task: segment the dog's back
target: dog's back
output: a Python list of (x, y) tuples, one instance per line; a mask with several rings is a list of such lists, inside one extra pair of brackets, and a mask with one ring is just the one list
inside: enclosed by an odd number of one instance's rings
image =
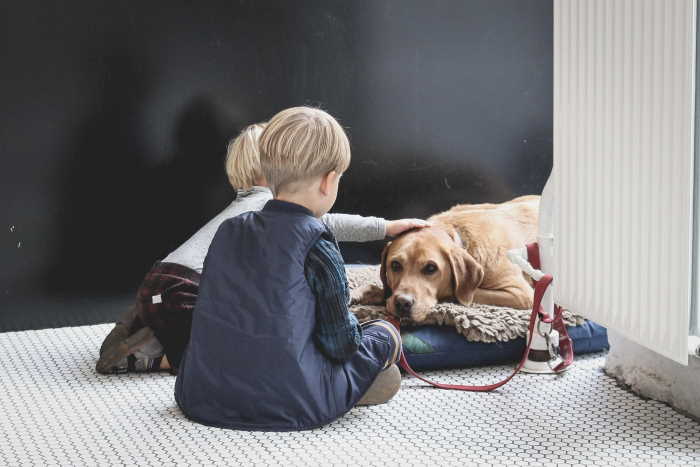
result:
[(502, 241), (497, 241), (495, 247), (513, 248), (534, 241), (536, 237), (540, 196), (532, 195), (519, 197), (503, 203), (497, 204), (488, 203), (482, 204), (464, 204), (455, 206), (444, 212), (433, 216), (428, 220), (453, 226), (465, 237), (479, 243), (491, 243), (489, 239), (511, 240), (504, 245)]

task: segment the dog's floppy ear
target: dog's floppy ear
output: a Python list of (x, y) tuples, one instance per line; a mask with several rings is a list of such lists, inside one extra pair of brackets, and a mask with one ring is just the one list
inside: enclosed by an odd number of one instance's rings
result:
[(468, 252), (464, 249), (459, 247), (454, 247), (448, 255), (452, 271), (454, 291), (455, 298), (463, 305), (469, 305), (473, 302), (474, 296), (476, 290), (482, 282), (484, 277), (484, 270)]
[(385, 246), (381, 254), (380, 277), (383, 285), (385, 298), (389, 298), (393, 293), (388, 283), (386, 272), (386, 257), (391, 244), (389, 241)]
[(455, 228), (450, 226), (450, 227), (446, 229), (447, 232), (450, 237), (456, 245), (462, 248), (465, 246), (459, 233)]

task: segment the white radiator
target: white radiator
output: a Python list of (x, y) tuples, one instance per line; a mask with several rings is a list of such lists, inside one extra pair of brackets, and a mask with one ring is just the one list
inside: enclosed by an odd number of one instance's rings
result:
[(553, 198), (554, 272), (557, 302), (669, 358), (687, 365), (691, 281), (695, 38), (696, 0), (554, 0), (554, 166), (550, 181)]

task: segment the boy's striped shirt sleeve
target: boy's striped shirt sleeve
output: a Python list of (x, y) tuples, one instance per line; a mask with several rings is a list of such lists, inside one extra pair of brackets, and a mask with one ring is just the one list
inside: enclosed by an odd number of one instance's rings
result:
[(358, 350), (361, 340), (361, 328), (357, 319), (349, 310), (349, 294), (344, 262), (336, 243), (331, 234), (324, 234), (311, 249), (306, 259), (305, 266), (305, 274), (310, 287), (316, 297), (316, 323), (314, 338), (317, 344), (325, 355), (335, 360), (345, 360)]

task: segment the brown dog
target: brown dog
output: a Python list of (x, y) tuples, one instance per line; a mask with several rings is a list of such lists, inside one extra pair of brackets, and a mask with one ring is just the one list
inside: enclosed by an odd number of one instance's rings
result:
[(433, 305), (441, 301), (455, 300), (464, 305), (479, 303), (528, 310), (532, 305), (532, 287), (519, 268), (511, 263), (505, 255), (508, 250), (536, 241), (539, 196), (523, 196), (501, 204), (459, 205), (428, 219), (434, 226), (408, 232), (400, 236), (386, 246), (382, 254), (381, 273), (388, 311), (400, 317), (409, 317), (416, 323), (423, 321)]

